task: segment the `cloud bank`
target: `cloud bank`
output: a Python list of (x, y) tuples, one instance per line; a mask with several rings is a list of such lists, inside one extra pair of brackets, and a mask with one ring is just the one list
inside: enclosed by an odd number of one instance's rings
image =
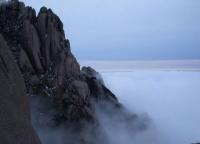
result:
[[(132, 72), (111, 72), (103, 73), (103, 76), (108, 87), (118, 96), (120, 100), (129, 110), (134, 111), (138, 113), (148, 113), (149, 117), (152, 119), (154, 126), (153, 128), (146, 131), (146, 137), (139, 134), (138, 141), (144, 141), (143, 143), (138, 142), (138, 144), (145, 144), (149, 143), (160, 144), (188, 144), (200, 141), (200, 134), (199, 132), (200, 128), (199, 124), (200, 118), (199, 111), (200, 107), (199, 103), (200, 99), (199, 97), (200, 91), (199, 87), (200, 83), (200, 72), (193, 72), (165, 71), (136, 71)], [(147, 141), (144, 140), (147, 138)]]

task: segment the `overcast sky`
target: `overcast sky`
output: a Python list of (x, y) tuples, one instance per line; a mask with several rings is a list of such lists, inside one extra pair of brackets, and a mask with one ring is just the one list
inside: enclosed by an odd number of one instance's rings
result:
[(25, 4), (33, 6), (38, 11), (40, 7), (44, 5), (51, 8), (57, 15), (59, 15), (64, 24), (64, 27), (67, 38), (70, 39), (73, 52), (78, 59), (101, 59), (105, 60), (114, 59), (121, 59), (128, 60), (135, 59), (140, 60), (145, 59), (200, 59), (200, 0), (59, 0), (60, 4), (55, 0), (24, 0)]

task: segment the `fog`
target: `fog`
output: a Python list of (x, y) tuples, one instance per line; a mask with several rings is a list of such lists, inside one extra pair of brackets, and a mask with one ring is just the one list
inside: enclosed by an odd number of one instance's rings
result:
[(96, 124), (85, 121), (84, 119), (80, 121), (64, 121), (58, 125), (56, 124), (55, 119), (55, 115), (59, 112), (55, 108), (55, 104), (51, 98), (47, 97), (32, 95), (30, 98), (31, 109), (32, 119), (32, 123), (40, 139), (42, 144), (81, 144), (85, 143), (90, 144), (127, 144), (138, 143), (142, 144), (148, 142), (149, 140), (149, 144), (154, 144), (155, 140), (157, 143), (159, 139), (154, 134), (160, 135), (155, 126), (150, 118), (147, 113), (137, 113), (137, 111), (131, 110), (126, 108), (126, 105), (116, 105), (107, 101), (91, 101), (92, 105), (95, 110), (97, 120), (98, 120)]
[[(43, 144), (64, 144), (79, 143), (78, 139), (87, 137), (97, 144), (157, 144), (190, 144), (200, 142), (200, 112), (199, 114), (200, 107), (199, 103), (200, 99), (199, 97), (200, 91), (200, 72), (188, 69), (180, 71), (176, 70), (158, 70), (160, 69), (144, 70), (134, 69), (127, 71), (117, 71), (116, 69), (108, 71), (101, 70), (101, 74), (104, 80), (104, 84), (117, 96), (120, 102), (126, 109), (117, 109), (105, 102), (95, 103), (97, 118), (100, 125), (99, 129), (93, 127), (89, 124), (85, 123), (83, 129), (78, 133), (73, 130), (74, 129), (73, 124), (68, 124), (64, 126), (48, 128), (52, 126), (51, 116), (55, 114), (50, 100), (40, 99), (32, 101), (32, 112), (33, 124)], [(92, 133), (95, 131), (97, 138), (93, 138)], [(40, 111), (37, 110), (39, 107)]]
[(121, 103), (127, 107), (130, 111), (139, 113), (147, 113), (150, 118), (151, 118), (152, 122), (151, 126), (146, 130), (133, 136), (129, 132), (126, 128), (123, 127), (123, 124), (119, 124), (117, 127), (108, 125), (113, 123), (111, 121), (109, 124), (109, 120), (101, 119), (101, 123), (103, 123), (107, 129), (106, 130), (112, 140), (117, 144), (150, 144), (148, 143), (157, 144), (188, 144), (195, 143), (200, 141), (200, 112), (199, 114), (200, 107), (199, 103), (200, 99), (199, 97), (200, 91), (200, 72), (182, 71), (158, 71), (160, 70), (148, 71), (137, 70), (132, 72), (106, 72), (102, 73), (104, 80), (105, 84), (117, 95)]
[[(133, 111), (129, 111), (128, 113), (129, 117), (132, 114), (136, 114), (132, 117), (134, 117), (131, 122), (125, 118), (124, 117), (125, 112), (126, 114), (126, 110), (122, 113), (117, 111), (111, 107), (107, 108), (110, 110), (105, 110), (102, 106), (98, 107), (97, 105), (97, 109), (98, 119), (103, 128), (106, 133), (109, 143), (110, 144), (144, 144), (146, 143), (151, 144), (155, 144), (155, 142), (159, 143), (160, 139), (159, 140), (157, 136), (161, 136), (159, 130), (158, 132), (155, 126), (149, 117), (146, 113), (143, 113), (139, 114)], [(104, 104), (104, 107), (108, 107), (108, 105)], [(101, 141), (98, 142), (101, 144)]]

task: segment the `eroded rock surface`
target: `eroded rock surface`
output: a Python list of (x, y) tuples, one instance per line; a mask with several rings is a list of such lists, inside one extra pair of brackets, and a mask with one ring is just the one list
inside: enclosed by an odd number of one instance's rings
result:
[(32, 127), (31, 121), (30, 118), (30, 110), (28, 104), (28, 97), (26, 97), (26, 93), (25, 84), (23, 78), (11, 52), (2, 36), (0, 34), (0, 143), (5, 144), (39, 144), (39, 141)]
[[(96, 105), (100, 106), (108, 116), (113, 112), (121, 115), (128, 125), (134, 122), (137, 116), (129, 113), (124, 113), (124, 108), (118, 101), (116, 97), (105, 85), (99, 73), (90, 67), (83, 67), (81, 71), (77, 61), (71, 52), (69, 40), (65, 38), (62, 22), (57, 15), (53, 13), (51, 9), (47, 9), (46, 7), (42, 7), (37, 16), (34, 9), (30, 7), (26, 7), (23, 2), (12, 1), (0, 6), (0, 32), (4, 38), (8, 45), (7, 49), (12, 52), (13, 60), (12, 64), (8, 64), (8, 68), (12, 68), (11, 72), (16, 77), (18, 77), (13, 73), (17, 70), (20, 76), (16, 79), (17, 85), (12, 85), (16, 83), (12, 80), (10, 81), (6, 81), (7, 69), (7, 64), (1, 61), (4, 65), (2, 69), (1, 74), (6, 85), (1, 85), (1, 92), (5, 92), (5, 95), (11, 95), (22, 88), (22, 92), (16, 94), (24, 96), (21, 101), (15, 96), (16, 103), (22, 103), (21, 108), (22, 115), (18, 115), (23, 118), (26, 114), (25, 120), (29, 121), (27, 103), (23, 102), (25, 99), (25, 91), (30, 100), (30, 104), (32, 111), (32, 122), (37, 131), (40, 138), (43, 143), (53, 144), (58, 143), (58, 138), (61, 144), (98, 144), (101, 138), (101, 143), (109, 143), (103, 127), (99, 122), (96, 112)], [(8, 54), (1, 51), (4, 56), (10, 55), (5, 59), (9, 60), (11, 53)], [(10, 88), (14, 89), (7, 93), (3, 88)], [(110, 106), (109, 107), (102, 105), (103, 103)], [(144, 128), (146, 124), (141, 124)], [(27, 88), (25, 90), (24, 82)], [(13, 100), (13, 109), (15, 105)], [(110, 111), (109, 108), (115, 109)], [(52, 134), (57, 131), (57, 134)], [(7, 113), (14, 114), (9, 112)]]

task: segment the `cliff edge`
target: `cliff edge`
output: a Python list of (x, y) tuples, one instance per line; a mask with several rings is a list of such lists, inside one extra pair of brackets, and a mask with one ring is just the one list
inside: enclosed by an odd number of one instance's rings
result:
[[(137, 128), (134, 124), (138, 117), (134, 113), (133, 115), (126, 111), (124, 107), (119, 103), (117, 97), (105, 86), (100, 74), (90, 67), (84, 67), (81, 69), (76, 59), (71, 52), (69, 40), (65, 38), (65, 34), (63, 28), (63, 24), (57, 15), (53, 13), (51, 9), (47, 9), (46, 7), (42, 7), (37, 15), (33, 8), (25, 6), (23, 2), (11, 1), (0, 5), (0, 37), (1, 57), (0, 61), (1, 79), (0, 85), (1, 101), (1, 109), (0, 116), (3, 117), (7, 112), (6, 120), (0, 119), (1, 131), (5, 133), (0, 133), (0, 141), (4, 141), (5, 144), (32, 144), (40, 143), (32, 127), (33, 126), (39, 136), (41, 143), (56, 144), (54, 143), (71, 144), (85, 144), (110, 143), (107, 137), (103, 127), (99, 121), (97, 113), (97, 109), (101, 109), (108, 117), (112, 115), (120, 115), (120, 120), (126, 121), (128, 127), (132, 127), (133, 130), (146, 128), (144, 123), (140, 124)], [(4, 137), (9, 132), (12, 136), (12, 141), (8, 138)], [(4, 128), (7, 124), (11, 129)], [(15, 127), (19, 122), (21, 127)], [(57, 137), (53, 132), (58, 132)], [(23, 126), (23, 132), (19, 132)], [(12, 123), (5, 122), (11, 120)], [(30, 142), (25, 141), (31, 139)]]

